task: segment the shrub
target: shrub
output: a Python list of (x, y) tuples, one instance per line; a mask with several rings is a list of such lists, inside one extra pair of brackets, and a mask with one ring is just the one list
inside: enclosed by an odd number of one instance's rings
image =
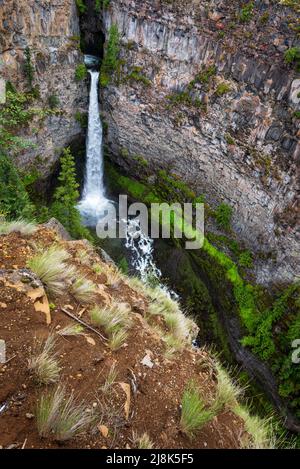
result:
[(84, 80), (87, 76), (87, 69), (85, 65), (86, 64), (79, 64), (76, 66), (75, 73), (75, 79), (76, 81), (80, 81)]
[(232, 214), (233, 211), (231, 207), (225, 203), (221, 203), (217, 208), (215, 213), (215, 217), (217, 221), (218, 225), (226, 230), (229, 230), (231, 226), (231, 222)]
[(182, 407), (180, 424), (182, 430), (188, 437), (192, 439), (199, 430), (210, 421), (211, 421), (214, 416), (214, 412), (210, 409), (206, 409), (205, 405), (200, 395), (198, 390), (197, 385), (194, 381), (190, 381), (187, 386), (183, 394), (182, 401)]

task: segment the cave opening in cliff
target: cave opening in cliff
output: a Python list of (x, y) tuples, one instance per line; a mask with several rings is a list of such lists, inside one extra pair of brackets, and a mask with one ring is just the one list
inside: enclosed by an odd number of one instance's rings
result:
[(88, 0), (85, 2), (86, 6), (86, 10), (80, 16), (81, 44), (80, 42), (81, 50), (84, 54), (99, 57), (101, 60), (103, 56), (103, 51), (105, 39), (105, 36), (103, 32), (103, 21), (102, 14), (95, 11), (95, 4), (93, 0)]

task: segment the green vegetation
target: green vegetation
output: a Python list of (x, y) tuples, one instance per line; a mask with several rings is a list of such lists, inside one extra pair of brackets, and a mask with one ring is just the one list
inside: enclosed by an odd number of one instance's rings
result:
[(97, 287), (92, 281), (88, 279), (83, 277), (78, 277), (72, 284), (70, 290), (75, 299), (81, 304), (90, 303), (96, 298), (96, 293)]
[(110, 0), (95, 0), (95, 11), (100, 14), (101, 8), (107, 9), (108, 8), (110, 4)]
[(15, 152), (23, 148), (31, 146), (30, 142), (21, 138), (16, 135), (16, 131), (21, 127), (28, 124), (31, 120), (36, 111), (28, 107), (34, 97), (29, 93), (19, 93), (12, 89), (8, 85), (6, 92), (6, 103), (0, 106), (0, 147), (3, 152), (10, 150)]
[(48, 97), (48, 102), (50, 109), (54, 109), (58, 107), (60, 103), (59, 98), (55, 95), (53, 94)]
[(241, 267), (250, 268), (254, 267), (253, 266), (253, 258), (252, 253), (248, 250), (246, 250), (242, 252), (241, 253), (239, 256), (238, 262)]
[(76, 66), (75, 73), (75, 77), (76, 81), (80, 81), (84, 80), (87, 76), (87, 69), (85, 65), (86, 64), (79, 64)]
[(289, 64), (295, 64), (296, 68), (296, 69), (299, 73), (300, 69), (300, 47), (295, 46), (297, 47), (292, 47), (287, 50), (284, 55), (285, 62)]
[(54, 193), (53, 199), (53, 203), (51, 207), (51, 214), (59, 220), (65, 227), (72, 237), (77, 238), (83, 238), (90, 239), (90, 235), (87, 229), (82, 226), (80, 214), (76, 206), (79, 197), (78, 184), (76, 181), (76, 174), (74, 158), (69, 148), (64, 150), (60, 160), (61, 166), (61, 170), (58, 178), (59, 184)]
[(108, 337), (108, 344), (113, 351), (118, 350), (125, 342), (127, 338), (129, 330), (132, 324), (130, 316), (131, 311), (127, 304), (114, 302), (109, 306), (103, 308), (96, 306), (90, 313), (91, 320), (93, 324), (104, 329), (105, 333)]
[(217, 85), (217, 87), (215, 93), (217, 96), (221, 97), (226, 94), (230, 92), (231, 90), (231, 88), (228, 83), (222, 82)]
[(180, 423), (182, 431), (188, 435), (191, 439), (195, 437), (196, 433), (205, 425), (212, 420), (215, 414), (213, 410), (206, 408), (205, 404), (199, 392), (197, 384), (193, 381), (190, 381), (187, 386), (183, 394), (182, 400), (182, 404), (181, 419)]
[(77, 111), (74, 116), (76, 121), (80, 124), (83, 129), (86, 129), (88, 126), (88, 113), (84, 112)]
[(285, 289), (271, 307), (267, 309), (259, 316), (251, 335), (244, 337), (243, 341), (243, 345), (248, 346), (263, 360), (271, 364), (273, 372), (275, 373), (279, 381), (279, 392), (282, 397), (289, 399), (290, 406), (295, 409), (296, 415), (300, 418), (300, 368), (294, 365), (291, 358), (293, 351), (292, 342), (300, 337), (300, 304), (299, 299), (300, 287), (299, 282)]
[(221, 203), (217, 208), (215, 212), (215, 217), (217, 222), (219, 226), (227, 231), (229, 231), (231, 227), (231, 221), (233, 210), (229, 205), (225, 203)]
[(239, 20), (242, 22), (248, 22), (253, 18), (254, 14), (254, 2), (250, 1), (252, 2), (249, 2), (245, 5), (243, 7), (238, 15)]
[(37, 227), (35, 223), (29, 222), (25, 220), (21, 219), (20, 219), (13, 221), (8, 221), (2, 220), (2, 216), (0, 216), (0, 235), (6, 235), (15, 232), (21, 233), (22, 235), (27, 236), (31, 235), (36, 232)]
[(109, 37), (105, 49), (104, 57), (102, 63), (100, 73), (100, 82), (101, 86), (107, 86), (110, 82), (114, 74), (117, 70), (120, 64), (119, 61), (119, 53), (120, 49), (119, 42), (120, 40), (119, 35), (118, 28), (116, 24), (112, 24), (109, 30)]
[(33, 356), (29, 359), (28, 369), (33, 373), (36, 381), (39, 384), (47, 385), (52, 384), (58, 381), (61, 369), (58, 360), (58, 354), (55, 350), (56, 344), (56, 340), (54, 336), (50, 334), (44, 344), (41, 351), (37, 354)]
[(9, 220), (14, 220), (19, 218), (32, 219), (34, 208), (30, 200), (23, 183), (17, 170), (14, 166), (10, 158), (0, 154), (0, 213), (5, 216)]
[(59, 385), (55, 390), (45, 392), (38, 401), (36, 412), (36, 418), (39, 435), (44, 438), (53, 438), (57, 441), (65, 441), (70, 439), (86, 430), (90, 426), (94, 418), (94, 414), (86, 412), (87, 405), (83, 402), (77, 402), (72, 391), (70, 394), (65, 388)]
[(44, 285), (50, 296), (54, 297), (61, 296), (66, 290), (73, 280), (75, 274), (75, 270), (73, 267), (66, 264), (66, 260), (69, 258), (69, 254), (65, 250), (52, 245), (49, 249), (37, 254), (27, 262), (28, 267), (34, 272)]
[(84, 14), (86, 11), (87, 7), (84, 2), (84, 0), (76, 0), (76, 4), (78, 11), (80, 14)]
[(151, 80), (150, 80), (141, 72), (143, 71), (141, 67), (135, 66), (129, 73), (125, 78), (127, 81), (140, 83), (147, 87), (151, 86)]

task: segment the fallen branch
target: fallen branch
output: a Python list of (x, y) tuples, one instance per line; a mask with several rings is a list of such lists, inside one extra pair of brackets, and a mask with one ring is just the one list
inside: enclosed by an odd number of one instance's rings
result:
[(102, 340), (106, 341), (109, 340), (105, 337), (98, 331), (88, 324), (71, 313), (67, 310), (63, 308), (60, 309), (67, 315), (82, 325), (96, 334), (102, 338)]

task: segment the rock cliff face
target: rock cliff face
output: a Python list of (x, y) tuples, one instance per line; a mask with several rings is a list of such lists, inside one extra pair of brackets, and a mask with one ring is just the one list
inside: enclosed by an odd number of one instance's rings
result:
[[(300, 79), (294, 68), (284, 63), (284, 51), (296, 45), (296, 36), (288, 22), (295, 20), (294, 12), (273, 2), (257, 1), (248, 21), (244, 22), (239, 17), (244, 2), (206, 1), (202, 2), (177, 2), (129, 0), (111, 0), (109, 9), (104, 11), (104, 28), (107, 36), (112, 23), (117, 23), (121, 38), (122, 76), (118, 84), (109, 86), (104, 92), (104, 104), (108, 126), (108, 144), (118, 163), (124, 166), (123, 152), (132, 157), (139, 155), (146, 159), (153, 170), (163, 168), (182, 177), (198, 193), (206, 194), (208, 202), (214, 205), (223, 201), (232, 205), (234, 209), (233, 227), (238, 236), (257, 252), (274, 253), (258, 263), (256, 272), (258, 281), (264, 283), (289, 281), (299, 274), (299, 232), (296, 227), (299, 216), (299, 162), (300, 158), (299, 121), (294, 115), (299, 106)], [(142, 77), (151, 81), (150, 87)]]
[(75, 82), (75, 66), (83, 60), (79, 47), (80, 34), (78, 17), (74, 0), (0, 0), (0, 50), (1, 54), (0, 73), (2, 81), (10, 81), (19, 91), (26, 87), (26, 78), (24, 72), (24, 51), (27, 46), (30, 48), (34, 70), (34, 85), (40, 88), (40, 97), (35, 101), (34, 106), (42, 111), (49, 107), (49, 97), (55, 95), (58, 100), (57, 111), (41, 119), (37, 115), (27, 129), (21, 129), (21, 135), (30, 139), (34, 146), (18, 155), (17, 162), (20, 166), (29, 166), (34, 165), (46, 176), (51, 173), (53, 166), (60, 154), (62, 148), (82, 134), (81, 125), (75, 120), (75, 113), (86, 110), (87, 87), (84, 82)]

